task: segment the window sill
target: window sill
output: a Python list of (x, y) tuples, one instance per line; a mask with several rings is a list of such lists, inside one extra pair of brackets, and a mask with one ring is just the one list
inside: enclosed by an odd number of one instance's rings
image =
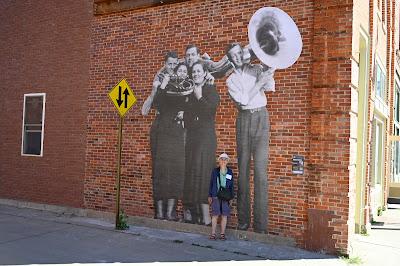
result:
[(32, 157), (43, 157), (42, 153), (41, 155), (29, 154), (21, 154), (21, 156)]

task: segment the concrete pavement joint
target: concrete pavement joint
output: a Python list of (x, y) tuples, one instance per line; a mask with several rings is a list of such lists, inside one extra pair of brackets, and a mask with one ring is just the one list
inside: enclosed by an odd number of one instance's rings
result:
[(389, 245), (380, 244), (367, 241), (359, 240), (358, 241), (358, 242), (365, 243), (377, 246), (386, 247), (392, 248), (395, 249), (399, 249), (400, 251), (400, 248), (398, 247), (393, 246)]
[(386, 227), (371, 227), (371, 229), (382, 230), (400, 230), (400, 228), (394, 227), (396, 228)]

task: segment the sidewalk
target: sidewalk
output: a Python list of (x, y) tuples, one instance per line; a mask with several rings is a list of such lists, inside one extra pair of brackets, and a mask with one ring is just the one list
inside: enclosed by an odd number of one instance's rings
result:
[(388, 210), (384, 211), (382, 216), (378, 217), (376, 223), (373, 224), (370, 231), (367, 236), (360, 235), (356, 235), (352, 246), (353, 250), (353, 256), (359, 256), (363, 261), (365, 266), (395, 266), (400, 265), (400, 204), (389, 204)]
[(55, 213), (44, 211), (0, 205), (0, 264), (20, 264), (73, 263), (113, 263), (118, 262), (129, 263), (162, 262), (209, 262), (207, 264), (217, 261), (219, 265), (223, 264), (232, 266), (241, 261), (251, 261), (255, 265), (265, 265), (267, 260), (269, 265), (346, 265), (343, 261), (335, 257), (311, 252), (293, 247), (249, 241), (232, 239), (225, 241), (212, 241), (203, 235), (148, 228), (132, 225), (128, 231), (114, 231), (114, 225), (102, 220)]

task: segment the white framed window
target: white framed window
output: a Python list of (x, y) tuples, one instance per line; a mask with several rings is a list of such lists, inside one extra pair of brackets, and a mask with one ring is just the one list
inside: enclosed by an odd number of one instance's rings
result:
[(22, 131), (22, 136), (21, 155), (26, 156), (43, 156), (43, 147), (44, 131), (45, 111), (46, 93), (32, 93), (30, 94), (24, 94), (23, 112)]
[(386, 86), (386, 75), (383, 69), (382, 64), (379, 63), (379, 60), (376, 60), (375, 65), (375, 95), (379, 97), (383, 100), (385, 100)]

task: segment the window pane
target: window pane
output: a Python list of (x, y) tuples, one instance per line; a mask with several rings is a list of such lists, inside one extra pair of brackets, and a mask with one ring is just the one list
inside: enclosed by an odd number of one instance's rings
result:
[(383, 71), (381, 71), (381, 93), (380, 95), (382, 99), (385, 99), (386, 87), (386, 77)]
[(381, 184), (382, 174), (382, 151), (383, 141), (382, 136), (383, 138), (382, 131), (383, 126), (380, 122), (376, 122), (375, 133), (375, 140), (374, 163), (374, 168), (375, 184)]
[(396, 143), (395, 154), (395, 168), (396, 166), (395, 174), (398, 175), (400, 174), (400, 144), (397, 140), (395, 143)]
[(41, 126), (42, 121), (43, 101), (43, 97), (41, 96), (36, 96), (34, 97), (26, 97), (25, 110), (25, 125), (28, 124), (40, 124)]
[(385, 99), (385, 83), (386, 77), (384, 73), (378, 63), (376, 63), (375, 82), (376, 97), (377, 96), (378, 96), (383, 99)]
[(398, 113), (397, 115), (398, 109), (398, 103), (397, 105), (398, 100), (397, 85), (395, 87), (395, 91), (394, 106), (393, 105), (394, 117), (395, 121), (399, 121), (397, 120), (398, 118)]
[(28, 94), (25, 98), (25, 106), (23, 131), (23, 154), (32, 155), (41, 155), (42, 147), (42, 131), (43, 123), (42, 119), (43, 115), (44, 97), (43, 95), (35, 96), (30, 96)]
[(381, 93), (382, 82), (381, 78), (382, 78), (381, 74), (381, 70), (378, 64), (376, 64), (376, 81), (375, 85), (376, 89), (376, 94), (377, 96), (381, 96), (382, 91)]
[(41, 154), (41, 132), (26, 132), (25, 134), (25, 138), (24, 142), (25, 142), (24, 150), (24, 154), (39, 155)]
[(396, 83), (396, 87), (395, 102), (395, 120), (398, 122), (400, 122), (400, 100), (399, 102), (400, 96), (399, 89)]

